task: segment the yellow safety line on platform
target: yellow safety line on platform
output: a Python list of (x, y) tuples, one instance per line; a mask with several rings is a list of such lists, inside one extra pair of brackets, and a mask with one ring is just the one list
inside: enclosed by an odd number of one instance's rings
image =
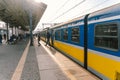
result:
[(52, 55), (51, 51), (46, 48), (43, 43), (41, 44), (48, 53), (54, 60), (61, 68), (61, 69), (67, 76), (69, 78), (72, 80), (77, 80), (69, 71), (65, 71), (68, 70), (64, 67), (65, 70), (63, 70), (63, 69), (60, 62)]
[(20, 80), (23, 68), (24, 68), (24, 63), (25, 63), (28, 52), (30, 43), (30, 40), (29, 43), (28, 43), (26, 48), (25, 49), (21, 58), (15, 70), (11, 79), (12, 80)]

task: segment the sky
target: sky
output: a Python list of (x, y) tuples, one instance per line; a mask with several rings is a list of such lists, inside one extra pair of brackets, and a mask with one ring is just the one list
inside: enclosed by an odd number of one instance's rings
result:
[(42, 17), (36, 29), (36, 30), (38, 29), (42, 29), (43, 27), (42, 28), (42, 23), (59, 23), (71, 20), (72, 19), (79, 17), (92, 12), (108, 7), (115, 4), (120, 3), (120, 0), (36, 0), (36, 1), (45, 3), (46, 5), (47, 3), (47, 8)]

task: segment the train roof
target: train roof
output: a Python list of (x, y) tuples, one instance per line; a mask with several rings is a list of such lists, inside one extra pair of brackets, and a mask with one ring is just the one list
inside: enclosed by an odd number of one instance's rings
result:
[(75, 18), (71, 20), (64, 22), (61, 23), (52, 27), (53, 28), (58, 28), (58, 27), (66, 25), (70, 23), (74, 23), (79, 21), (83, 21), (84, 20), (84, 16), (80, 16), (80, 17)]
[[(90, 21), (104, 18), (115, 16), (120, 15), (120, 3), (113, 5), (109, 7), (96, 11), (92, 13), (90, 13), (90, 15), (88, 17), (89, 22)], [(73, 19), (59, 24), (52, 27), (50, 28), (58, 28), (62, 26), (66, 25), (70, 23), (74, 23), (80, 21), (82, 21), (83, 23), (85, 15), (78, 17)]]
[(97, 11), (92, 13), (88, 16), (88, 19), (89, 21), (94, 20), (101, 19), (114, 16), (120, 15), (120, 3), (118, 4), (116, 4), (111, 6)]

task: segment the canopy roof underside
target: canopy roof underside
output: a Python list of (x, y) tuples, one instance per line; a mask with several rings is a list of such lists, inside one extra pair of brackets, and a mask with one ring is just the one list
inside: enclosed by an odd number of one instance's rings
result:
[(10, 26), (14, 26), (17, 27), (21, 26), (21, 28), (25, 30), (28, 29), (26, 26), (29, 26), (30, 12), (32, 15), (32, 24), (34, 29), (41, 18), (47, 6), (46, 4), (42, 3), (43, 2), (38, 3), (32, 0), (0, 0), (0, 20), (4, 21), (5, 22), (10, 24)]

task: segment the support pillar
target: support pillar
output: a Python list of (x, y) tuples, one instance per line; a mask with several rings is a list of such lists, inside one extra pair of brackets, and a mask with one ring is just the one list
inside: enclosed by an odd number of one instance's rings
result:
[(8, 42), (9, 38), (9, 32), (8, 27), (9, 29), (9, 23), (7, 21), (7, 41), (9, 45), (9, 40)]
[(33, 46), (33, 40), (32, 27), (32, 14), (31, 9), (29, 14), (30, 20), (29, 18), (30, 22), (30, 38), (31, 42), (30, 40), (30, 46)]

